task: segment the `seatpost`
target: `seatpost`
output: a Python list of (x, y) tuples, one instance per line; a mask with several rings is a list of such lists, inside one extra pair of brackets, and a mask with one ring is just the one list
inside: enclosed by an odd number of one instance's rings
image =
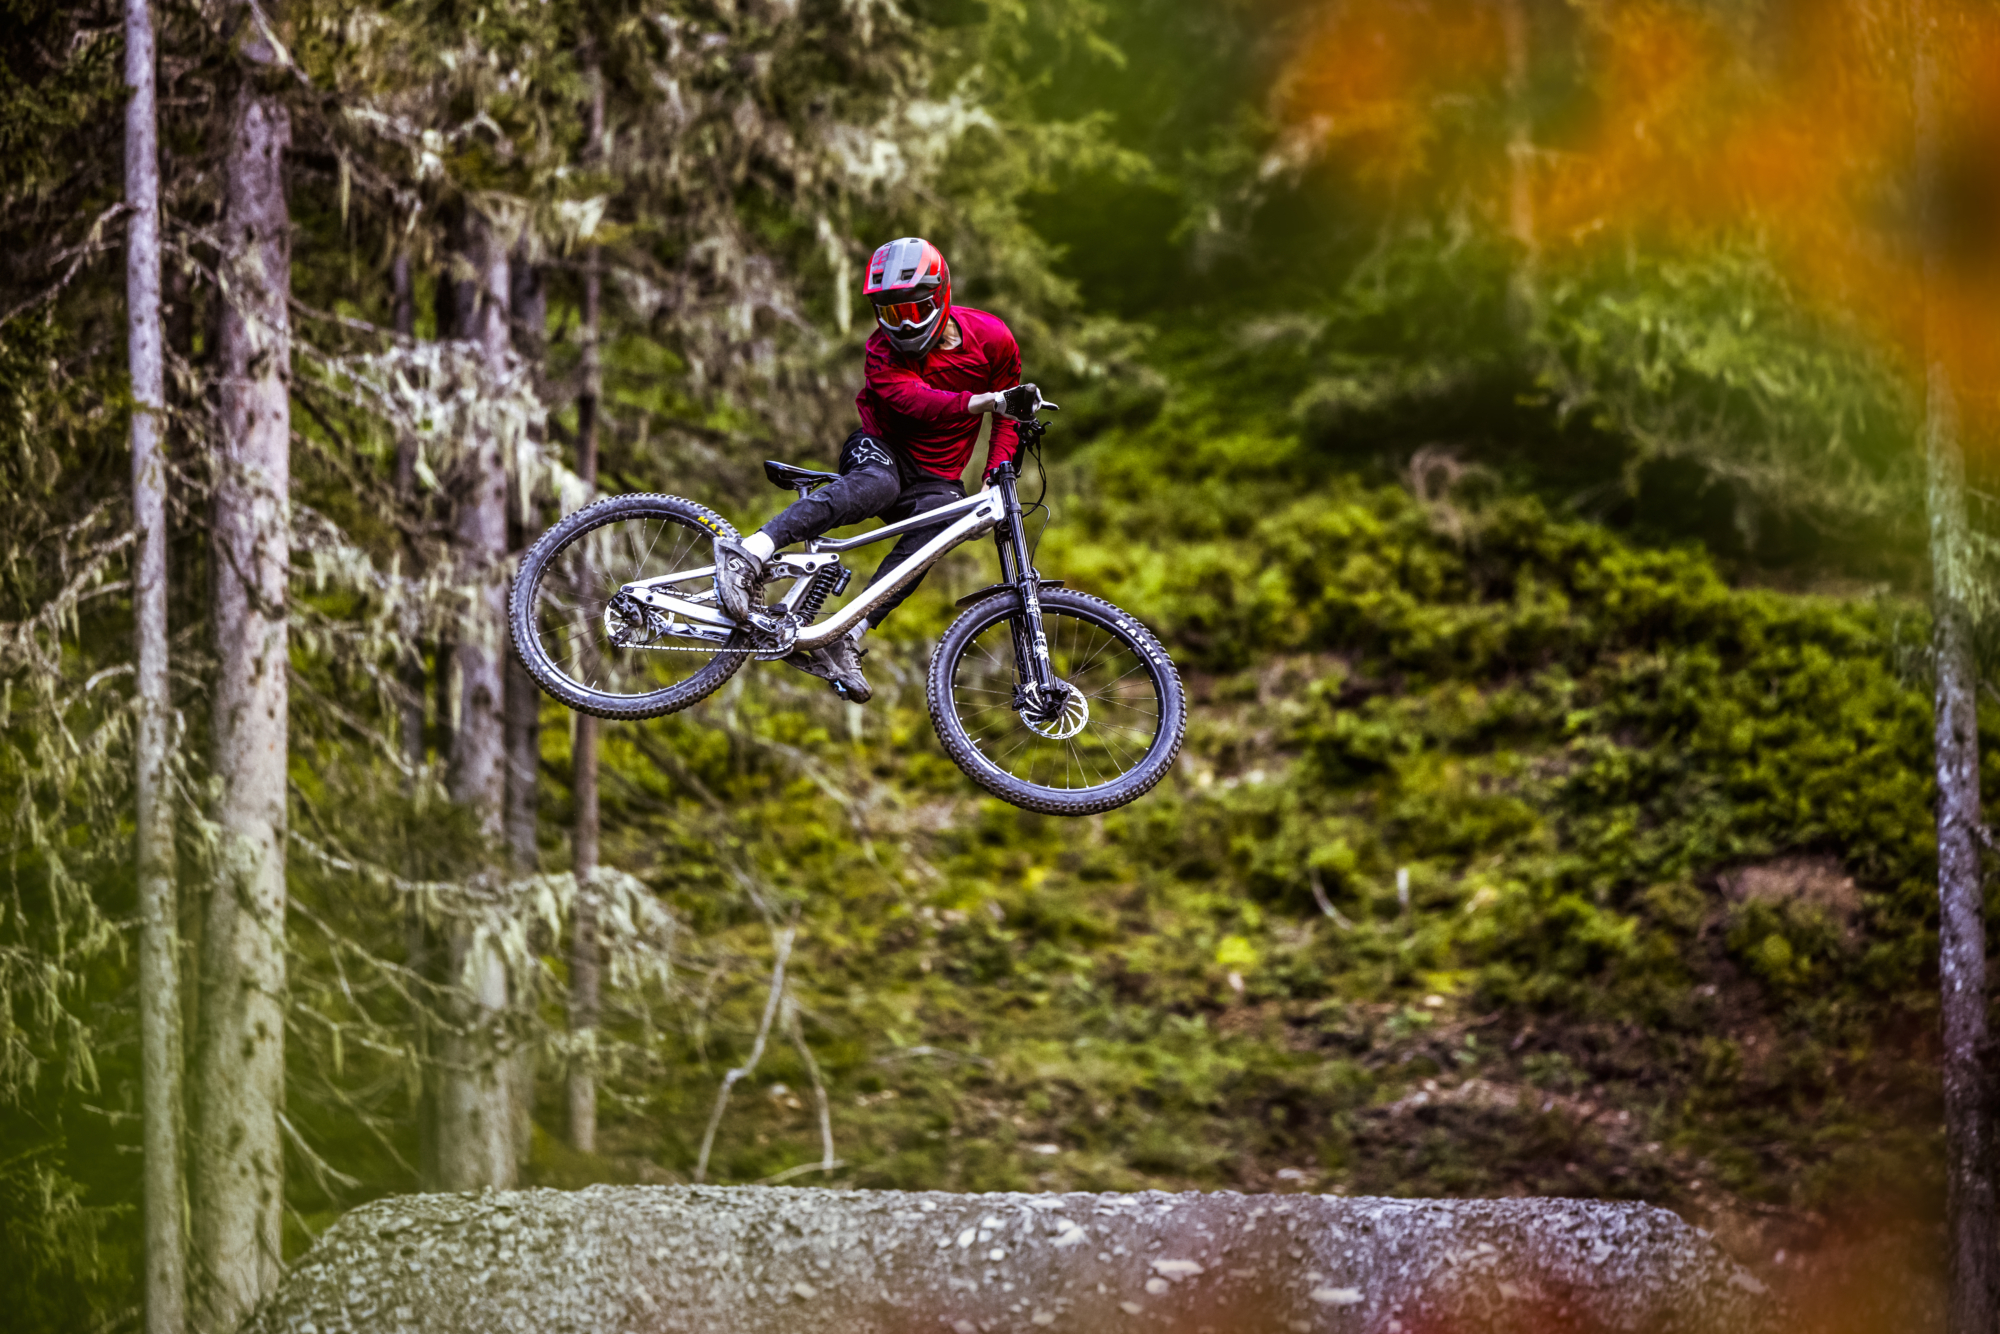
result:
[[(805, 481), (794, 482), (794, 488), (801, 502), (810, 495), (812, 487), (810, 483)], [(819, 542), (817, 537), (808, 539), (805, 543), (805, 550), (810, 554), (819, 552)]]

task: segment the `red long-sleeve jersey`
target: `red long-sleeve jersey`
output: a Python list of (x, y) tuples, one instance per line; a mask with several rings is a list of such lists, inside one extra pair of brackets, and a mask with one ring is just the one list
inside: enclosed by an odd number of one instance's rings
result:
[[(864, 384), (855, 401), (863, 429), (903, 450), (922, 471), (954, 481), (961, 476), (976, 442), (981, 418), (966, 409), (973, 394), (1011, 388), (1019, 383), (1021, 366), (1017, 341), (1001, 319), (983, 311), (955, 306), (950, 313), (960, 332), (960, 344), (949, 352), (935, 346), (920, 362), (897, 353), (879, 327), (867, 342)], [(986, 469), (1014, 458), (1018, 443), (1015, 423), (996, 415), (988, 449)]]

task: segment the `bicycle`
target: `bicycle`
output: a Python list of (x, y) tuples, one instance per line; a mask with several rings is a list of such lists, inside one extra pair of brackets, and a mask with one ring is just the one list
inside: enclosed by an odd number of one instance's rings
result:
[[(1115, 809), (1150, 791), (1169, 771), (1183, 740), (1187, 709), (1179, 672), (1155, 636), (1134, 617), (1105, 601), (1042, 578), (1033, 561), (1011, 462), (983, 492), (846, 539), (819, 538), (771, 557), (768, 588), (791, 580), (790, 590), (740, 626), (716, 602), (709, 552), (713, 536), (738, 537), (732, 525), (702, 504), (662, 493), (606, 497), (568, 516), (538, 539), (521, 562), (509, 608), (516, 654), (540, 687), (569, 708), (609, 719), (641, 720), (683, 710), (714, 692), (752, 659), (768, 662), (832, 640), (952, 550), (989, 532), (995, 535), (1002, 579), (957, 601), (963, 613), (945, 632), (928, 664), (927, 697), (932, 723), (949, 756), (975, 783), (1016, 806), (1047, 814), (1079, 816)], [(844, 593), (852, 576), (841, 554), (942, 522), (949, 525), (904, 562), (822, 621), (825, 602)], [(1010, 391), (1006, 407), (1020, 434), (1023, 455), (1039, 457), (1045, 402), (1032, 384)], [(771, 483), (804, 495), (840, 476), (770, 460), (763, 467)]]

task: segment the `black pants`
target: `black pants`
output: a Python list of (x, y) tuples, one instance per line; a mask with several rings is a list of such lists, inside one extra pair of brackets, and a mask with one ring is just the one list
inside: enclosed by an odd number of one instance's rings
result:
[[(891, 524), (964, 498), (965, 490), (961, 482), (925, 473), (880, 440), (856, 430), (843, 445), (839, 463), (840, 479), (795, 502), (762, 528), (779, 550), (873, 516)], [(948, 526), (942, 523), (905, 532), (878, 568), (871, 586)], [(870, 626), (878, 626), (919, 586), (921, 575), (895, 592), (869, 616)]]

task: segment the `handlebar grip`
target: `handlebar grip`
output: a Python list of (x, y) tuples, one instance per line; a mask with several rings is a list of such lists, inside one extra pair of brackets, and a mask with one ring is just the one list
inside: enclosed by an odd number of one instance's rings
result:
[(1026, 420), (1033, 417), (1042, 400), (1037, 386), (1031, 383), (1024, 383), (1004, 392), (1003, 399), (1007, 416), (1016, 420)]

